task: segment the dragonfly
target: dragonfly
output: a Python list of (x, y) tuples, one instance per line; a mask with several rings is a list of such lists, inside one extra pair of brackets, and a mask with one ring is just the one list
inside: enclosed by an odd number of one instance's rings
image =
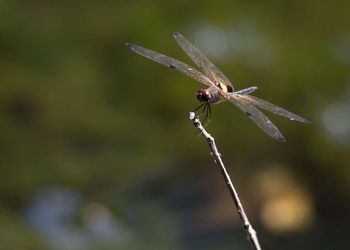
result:
[(308, 120), (300, 116), (264, 100), (250, 94), (257, 90), (256, 86), (235, 91), (231, 82), (208, 58), (178, 32), (174, 32), (173, 35), (177, 43), (196, 65), (200, 71), (185, 63), (155, 51), (150, 50), (134, 44), (126, 43), (127, 47), (134, 52), (156, 62), (183, 73), (191, 78), (208, 86), (206, 89), (199, 89), (196, 94), (197, 99), (201, 102), (200, 106), (193, 111), (203, 108), (202, 113), (206, 112), (205, 119), (209, 116), (211, 120), (211, 105), (220, 103), (226, 101), (233, 103), (237, 108), (243, 112), (261, 129), (268, 135), (279, 142), (286, 142), (285, 138), (279, 130), (259, 109), (263, 109), (291, 120), (303, 123), (311, 123)]

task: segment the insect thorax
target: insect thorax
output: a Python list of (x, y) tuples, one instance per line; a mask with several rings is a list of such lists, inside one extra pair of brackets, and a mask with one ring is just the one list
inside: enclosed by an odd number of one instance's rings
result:
[(220, 100), (220, 96), (218, 91), (216, 89), (212, 88), (208, 88), (209, 93), (210, 91), (211, 96), (210, 103), (214, 103), (213, 104), (218, 102)]

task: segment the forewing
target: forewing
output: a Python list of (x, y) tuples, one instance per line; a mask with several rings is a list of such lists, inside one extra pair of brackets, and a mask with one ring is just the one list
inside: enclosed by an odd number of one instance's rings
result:
[(248, 95), (238, 95), (238, 98), (250, 103), (259, 108), (264, 109), (275, 114), (285, 117), (291, 120), (293, 120), (304, 123), (309, 123), (311, 122), (302, 117), (286, 110), (273, 104), (269, 102), (254, 96)]
[(221, 83), (232, 86), (232, 85), (228, 78), (203, 54), (193, 45), (187, 40), (179, 33), (178, 32), (174, 32), (174, 37), (179, 45), (185, 52), (195, 63), (205, 75), (207, 75), (213, 82), (217, 84)]
[(204, 84), (209, 86), (213, 86), (214, 85), (210, 79), (202, 73), (190, 66), (180, 61), (162, 54), (155, 51), (150, 50), (134, 44), (126, 43), (126, 46), (130, 49), (136, 53), (141, 55), (156, 62), (164, 65), (170, 68), (174, 68), (180, 72)]
[(220, 94), (230, 101), (249, 117), (253, 122), (267, 134), (277, 141), (284, 142), (286, 141), (284, 137), (276, 126), (261, 112), (253, 105), (245, 100), (246, 99), (239, 98), (239, 95), (234, 94), (230, 93), (226, 93), (220, 90)]

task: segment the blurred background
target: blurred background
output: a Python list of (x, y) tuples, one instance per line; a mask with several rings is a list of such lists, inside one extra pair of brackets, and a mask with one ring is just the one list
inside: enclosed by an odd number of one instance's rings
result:
[(220, 249), (251, 249), (222, 177), (212, 159), (206, 142), (197, 135), (186, 114), (199, 105), (194, 92), (203, 85), (183, 75), (137, 55), (124, 46), (127, 41), (155, 50), (193, 65), (172, 37), (174, 31), (180, 32), (200, 49), (231, 79), (236, 89), (258, 86), (259, 90), (253, 94), (311, 120), (313, 124), (305, 125), (267, 114), (288, 140), (285, 144), (273, 141), (233, 105), (226, 103), (213, 107), (213, 119), (207, 129), (214, 137), (240, 195), (248, 216), (257, 232), (263, 249), (348, 249), (350, 241), (348, 236), (350, 220), (350, 20), (350, 2), (305, 0), (301, 1), (145, 1), (16, 1), (0, 1), (0, 195), (0, 249), (8, 250), (27, 249)]

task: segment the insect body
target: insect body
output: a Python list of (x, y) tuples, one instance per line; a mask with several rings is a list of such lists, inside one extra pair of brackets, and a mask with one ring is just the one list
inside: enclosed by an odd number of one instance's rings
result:
[(235, 91), (229, 79), (193, 45), (179, 33), (175, 31), (174, 37), (179, 45), (198, 67), (200, 71), (180, 61), (162, 54), (142, 47), (134, 44), (126, 43), (126, 46), (133, 51), (147, 58), (171, 68), (173, 68), (186, 75), (210, 87), (206, 89), (201, 89), (197, 91), (197, 99), (202, 103), (195, 111), (203, 107), (203, 112), (207, 112), (205, 117), (211, 117), (211, 104), (216, 104), (225, 101), (229, 101), (247, 115), (257, 126), (274, 139), (285, 143), (285, 139), (278, 129), (258, 108), (263, 109), (292, 120), (304, 123), (309, 123), (311, 122), (302, 117), (286, 110), (271, 103), (251, 95), (258, 87), (250, 87), (239, 91)]

